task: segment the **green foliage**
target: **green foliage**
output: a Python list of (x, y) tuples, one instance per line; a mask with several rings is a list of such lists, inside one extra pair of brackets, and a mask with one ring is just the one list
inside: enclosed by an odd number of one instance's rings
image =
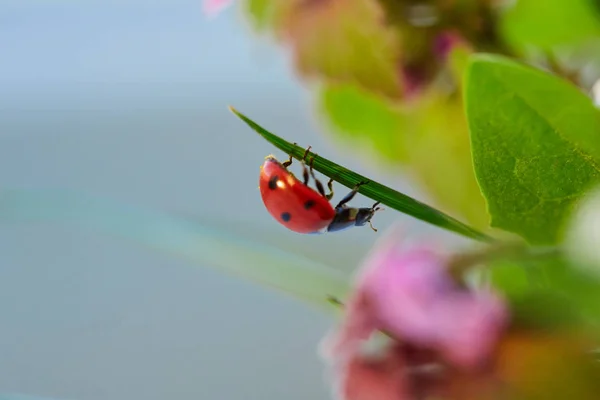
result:
[(385, 14), (377, 0), (354, 0), (350, 8), (346, 0), (333, 0), (307, 5), (297, 0), (287, 0), (286, 8), (278, 30), (283, 33), (286, 41), (293, 49), (296, 66), (299, 72), (306, 76), (314, 76), (327, 79), (332, 82), (353, 83), (376, 93), (398, 99), (403, 93), (403, 84), (398, 69), (401, 48), (399, 39), (394, 29), (385, 24)]
[(461, 216), (479, 229), (489, 230), (489, 219), (485, 206), (484, 200), (476, 181), (470, 157), (471, 150), (469, 140), (468, 129), (463, 110), (462, 99), (458, 96), (450, 99), (437, 95), (423, 100), (425, 103), (411, 113), (413, 117), (413, 135), (406, 137), (407, 145), (410, 149), (408, 160), (409, 171), (413, 172), (429, 193), (443, 209)]
[(325, 85), (320, 92), (320, 105), (326, 121), (335, 131), (340, 139), (347, 141), (368, 142), (375, 147), (377, 152), (389, 160), (406, 160), (409, 150), (404, 142), (404, 133), (410, 128), (410, 118), (402, 113), (395, 107), (372, 93), (352, 85)]
[[(378, 159), (380, 168), (395, 169), (399, 173), (410, 174), (417, 185), (431, 197), (436, 207), (454, 216), (462, 218), (472, 226), (485, 232), (489, 227), (489, 216), (472, 168), (468, 130), (463, 108), (461, 92), (457, 92), (452, 96), (431, 90), (423, 93), (407, 104), (394, 103), (371, 92), (351, 85), (340, 85), (324, 84), (320, 91), (320, 112), (336, 140), (345, 142), (356, 151), (369, 145), (383, 157)], [(471, 51), (463, 45), (455, 47), (449, 54), (447, 73), (450, 79), (445, 83), (459, 90), (464, 68)]]
[(593, 324), (596, 329), (600, 327), (600, 280), (599, 276), (588, 273), (569, 261), (560, 257), (538, 261), (538, 267), (543, 269), (545, 277), (542, 281), (551, 289), (569, 299), (572, 308), (578, 312), (587, 321)]
[[(352, 188), (361, 182), (369, 182), (358, 189), (360, 193), (387, 206), (426, 222), (477, 240), (490, 241), (490, 237), (435, 209), (408, 196), (339, 165), (311, 152), (307, 156), (308, 160), (314, 159), (313, 165), (315, 170), (331, 178), (348, 188)], [(305, 149), (289, 142), (268, 131), (230, 106), (231, 111), (265, 139), (285, 153), (299, 160), (304, 156)]]
[(593, 105), (590, 99), (574, 86), (556, 77), (498, 56), (480, 55), (474, 57), (468, 71), (466, 83), (466, 108), (470, 131), (475, 172), (488, 206), (492, 226), (519, 234), (533, 244), (552, 244), (558, 241), (561, 227), (576, 201), (594, 184), (600, 182), (600, 112)]
[(489, 271), (489, 275), (494, 287), (502, 292), (507, 297), (516, 299), (525, 294), (531, 289), (531, 282), (535, 280), (533, 277), (536, 271), (526, 268), (513, 261), (500, 260), (485, 267)]
[(547, 248), (543, 249), (523, 247), (521, 254), (513, 254), (501, 253), (485, 263), (485, 270), (489, 272), (489, 276), (494, 288), (504, 294), (511, 304), (514, 323), (521, 328), (536, 329), (568, 329), (574, 326), (583, 326), (594, 329), (600, 328), (600, 277), (585, 272), (571, 261), (565, 258), (557, 248)]
[(467, 126), (460, 97), (449, 98), (432, 93), (424, 96), (414, 105), (405, 107), (391, 104), (367, 91), (351, 86), (326, 85), (321, 91), (321, 112), (327, 125), (331, 127), (336, 139), (345, 142), (357, 151), (359, 146), (370, 145), (381, 155), (380, 164), (387, 168), (396, 168), (402, 172), (410, 172), (433, 199), (436, 206), (449, 213), (462, 217), (470, 224), (479, 229), (487, 229), (489, 220), (484, 201), (477, 184), (470, 159), (470, 146)]
[(272, 0), (247, 0), (244, 5), (252, 23), (254, 28), (261, 31), (267, 28), (271, 24), (274, 17), (274, 5)]
[[(600, 64), (593, 65), (593, 41), (600, 42), (600, 7), (591, 0), (522, 0), (498, 7), (492, 2), (466, 2), (460, 5), (436, 0), (427, 4), (437, 11), (437, 18), (429, 23), (419, 18), (427, 16), (427, 11), (404, 1), (371, 0), (312, 2), (300, 0), (246, 0), (253, 19), (269, 21), (260, 26), (270, 25), (284, 45), (288, 45), (303, 77), (316, 77), (320, 85), (320, 105), (335, 139), (349, 144), (366, 143), (381, 155), (386, 167), (408, 173), (444, 212), (462, 218), (477, 229), (487, 231), (490, 218), (472, 168), (470, 142), (462, 105), (461, 77), (465, 68), (464, 58), (470, 53), (483, 50), (510, 55), (549, 55), (548, 59), (532, 58), (549, 62), (549, 67), (575, 82), (589, 81), (596, 70), (600, 74)], [(562, 180), (570, 185), (557, 193), (542, 193), (543, 203), (529, 218), (545, 217), (536, 230), (547, 232), (537, 239), (532, 232), (525, 235), (535, 243), (555, 242), (560, 219), (572, 201), (567, 197), (593, 180), (589, 171), (585, 171), (575, 180)], [(514, 202), (522, 202), (524, 209), (536, 202), (536, 194), (512, 194)], [(446, 45), (453, 51), (439, 50), (439, 38), (453, 37)], [(519, 164), (519, 168), (538, 168), (539, 162), (531, 160)], [(547, 89), (548, 98), (556, 98), (551, 89)], [(518, 173), (531, 176), (532, 170)], [(562, 168), (559, 162), (553, 164), (556, 169)], [(586, 167), (571, 165), (574, 170)]]
[(518, 50), (523, 51), (533, 46), (546, 51), (551, 51), (560, 46), (577, 44), (600, 36), (600, 16), (598, 6), (594, 4), (594, 0), (519, 0), (500, 17), (500, 31), (507, 42)]

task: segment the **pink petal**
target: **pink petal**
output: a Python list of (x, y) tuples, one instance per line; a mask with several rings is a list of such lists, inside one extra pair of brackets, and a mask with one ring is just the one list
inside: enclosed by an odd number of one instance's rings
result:
[(503, 301), (498, 297), (488, 291), (478, 293), (464, 293), (454, 294), (438, 304), (432, 312), (432, 318), (437, 321), (439, 336), (437, 342), (440, 349), (445, 355), (446, 359), (458, 366), (466, 368), (472, 368), (480, 366), (490, 355), (508, 321), (508, 312)]
[(338, 391), (338, 396), (343, 400), (398, 400), (409, 399), (405, 368), (401, 353), (395, 345), (388, 349), (383, 357), (378, 359), (357, 355), (336, 371), (336, 384)]
[(383, 329), (396, 336), (418, 343), (426, 344), (432, 342), (437, 334), (435, 327), (435, 320), (431, 318), (430, 310), (437, 301), (440, 295), (452, 291), (454, 286), (452, 281), (445, 274), (444, 259), (427, 247), (408, 246), (398, 247), (393, 241), (385, 241), (377, 250), (374, 256), (367, 260), (367, 272), (363, 274), (359, 283), (359, 289), (371, 302), (372, 306), (373, 318), (377, 321), (379, 329)]
[(324, 358), (330, 362), (335, 360), (344, 359), (354, 356), (362, 342), (368, 339), (377, 327), (376, 321), (373, 319), (373, 315), (367, 297), (360, 293), (346, 304), (345, 317), (342, 324), (336, 332), (328, 336), (321, 344), (321, 353)]
[(418, 349), (430, 349), (442, 354), (446, 362), (466, 368), (479, 366), (491, 353), (508, 320), (508, 312), (502, 299), (489, 292), (472, 292), (458, 286), (446, 270), (446, 257), (428, 246), (418, 245), (398, 244), (396, 229), (386, 236), (365, 261), (365, 266), (357, 278), (357, 285), (355, 293), (346, 306), (345, 319), (337, 333), (331, 337), (327, 346), (327, 358), (341, 363), (356, 356), (362, 343), (378, 330), (383, 331), (405, 343)]
[(233, 0), (204, 0), (202, 6), (204, 14), (210, 17), (213, 17), (217, 15), (222, 12), (222, 11), (233, 3)]

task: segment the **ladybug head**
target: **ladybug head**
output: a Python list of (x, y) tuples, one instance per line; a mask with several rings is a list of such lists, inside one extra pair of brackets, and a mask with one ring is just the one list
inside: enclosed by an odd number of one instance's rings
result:
[(378, 207), (379, 201), (369, 208), (354, 208), (344, 207), (344, 206), (336, 208), (336, 216), (327, 229), (330, 232), (343, 230), (355, 226), (363, 226), (367, 224), (375, 231), (377, 230), (371, 225), (371, 219), (377, 211), (382, 210)]
[(373, 230), (376, 231), (378, 230), (373, 227), (371, 220), (376, 212), (383, 208), (377, 206), (381, 203), (377, 202), (370, 208), (359, 208), (355, 218), (356, 218), (355, 223), (356, 226), (363, 226), (368, 223)]
[(374, 215), (380, 208), (378, 207), (376, 208), (359, 208), (357, 214), (356, 213), (355, 225), (358, 226), (363, 226), (370, 222), (370, 221)]

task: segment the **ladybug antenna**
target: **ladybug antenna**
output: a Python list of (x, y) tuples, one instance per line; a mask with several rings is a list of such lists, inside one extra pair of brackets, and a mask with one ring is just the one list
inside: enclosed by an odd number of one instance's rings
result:
[[(384, 210), (382, 207), (378, 207), (378, 206), (381, 202), (379, 201), (374, 204), (373, 205), (371, 208), (373, 211), (373, 213)], [(369, 224), (371, 229), (375, 232), (379, 231), (372, 225), (370, 218), (368, 222)]]
[(373, 226), (371, 221), (369, 220), (368, 222), (370, 226), (371, 229), (375, 232), (379, 231)]

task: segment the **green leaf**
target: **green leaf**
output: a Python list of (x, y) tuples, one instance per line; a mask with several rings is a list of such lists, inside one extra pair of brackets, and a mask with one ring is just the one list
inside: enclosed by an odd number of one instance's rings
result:
[(600, 326), (600, 282), (597, 277), (586, 274), (572, 265), (565, 259), (560, 251), (536, 252), (537, 248), (530, 248), (531, 253), (526, 253), (503, 259), (494, 260), (486, 264), (494, 288), (504, 294), (511, 305), (514, 323), (521, 328), (550, 328), (584, 326), (596, 328)]
[[(325, 122), (330, 129), (326, 130), (336, 141), (343, 141), (347, 146), (355, 149), (372, 148), (382, 157), (373, 157), (380, 168), (409, 174), (440, 210), (462, 219), (475, 229), (489, 229), (489, 219), (482, 194), (476, 181), (471, 160), (471, 150), (467, 123), (464, 112), (461, 92), (449, 96), (447, 90), (437, 90), (433, 84), (428, 91), (421, 94), (407, 105), (399, 106), (354, 85), (343, 85), (323, 84), (320, 89), (320, 110)], [(462, 80), (470, 52), (461, 46), (457, 46), (452, 52), (446, 72), (453, 76), (457, 87), (461, 88), (458, 82)]]
[(79, 226), (130, 240), (154, 250), (168, 253), (204, 267), (216, 267), (228, 273), (254, 281), (319, 306), (333, 310), (328, 300), (330, 296), (344, 298), (349, 290), (349, 283), (344, 274), (297, 254), (291, 254), (261, 242), (235, 236), (220, 230), (151, 209), (146, 209), (80, 193), (64, 191), (15, 191), (0, 191), (0, 223), (46, 222), (75, 224)]
[(485, 206), (485, 202), (475, 178), (471, 160), (471, 150), (467, 122), (464, 115), (462, 98), (458, 96), (450, 98), (437, 94), (432, 94), (429, 98), (424, 99), (422, 106), (407, 115), (412, 118), (414, 130), (412, 135), (406, 135), (406, 145), (409, 150), (408, 160), (412, 170), (439, 205), (444, 207), (444, 211), (451, 211), (462, 216), (472, 225), (481, 229), (489, 229), (489, 218)]
[(275, 22), (278, 12), (281, 8), (281, 0), (246, 0), (243, 5), (254, 28), (258, 31), (263, 31), (271, 26)]
[(530, 290), (529, 274), (532, 273), (521, 265), (512, 261), (502, 260), (488, 266), (489, 270), (490, 279), (494, 288), (500, 291), (509, 298), (517, 298)]
[(404, 143), (404, 133), (409, 126), (410, 122), (408, 118), (379, 96), (353, 85), (325, 85), (320, 92), (320, 103), (328, 123), (336, 132), (350, 140), (367, 141), (376, 147), (378, 153), (390, 160), (405, 160), (407, 156), (407, 149)]
[(506, 41), (516, 49), (525, 50), (529, 47), (534, 46), (544, 50), (551, 50), (559, 46), (576, 44), (600, 36), (600, 16), (598, 7), (593, 0), (519, 0), (500, 17), (500, 31)]
[[(355, 187), (359, 182), (370, 182), (359, 188), (358, 192), (389, 207), (434, 225), (477, 240), (488, 241), (492, 240), (490, 237), (435, 209), (408, 196), (339, 165), (311, 152), (308, 155), (308, 159), (314, 159), (313, 165), (315, 170), (331, 178), (350, 189)], [(285, 153), (300, 161), (304, 155), (305, 149), (281, 138), (268, 131), (230, 106), (230, 110), (264, 138)]]
[(579, 268), (563, 258), (556, 258), (539, 262), (545, 273), (545, 281), (548, 287), (569, 298), (575, 309), (597, 328), (600, 327), (600, 281), (597, 275), (586, 273), (584, 269)]
[(466, 80), (466, 109), (470, 131), (473, 160), (476, 176), (491, 215), (491, 225), (520, 235), (533, 244), (552, 244), (557, 242), (562, 224), (576, 201), (595, 183), (600, 180), (600, 111), (595, 108), (591, 100), (576, 87), (554, 76), (497, 56), (477, 55), (472, 58)]

